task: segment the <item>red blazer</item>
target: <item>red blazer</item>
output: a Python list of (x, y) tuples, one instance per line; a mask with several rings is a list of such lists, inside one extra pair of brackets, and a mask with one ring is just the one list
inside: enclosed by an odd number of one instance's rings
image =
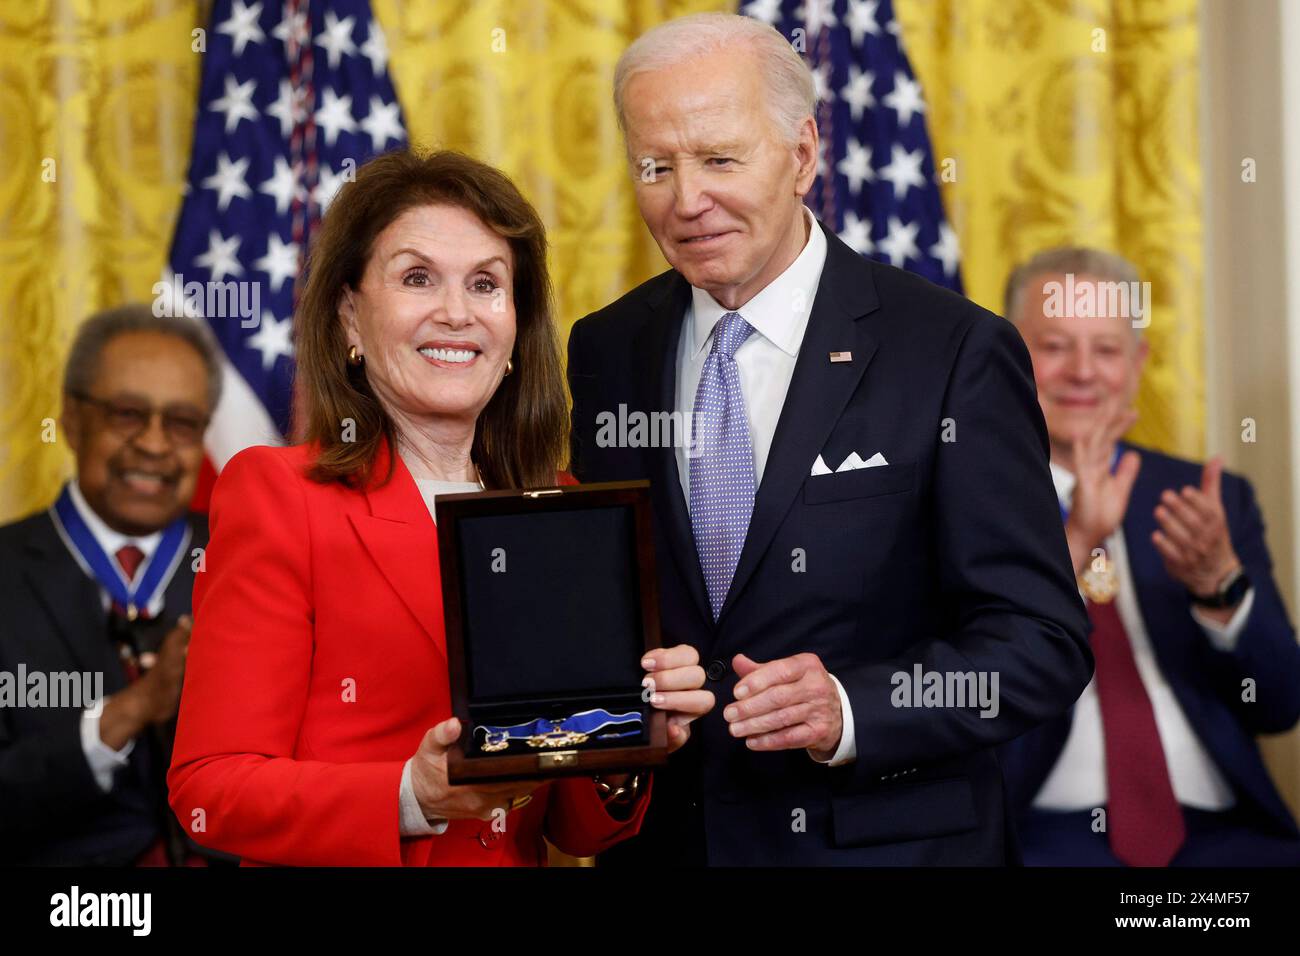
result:
[[(589, 856), (638, 831), (648, 795), (628, 822), (615, 820), (606, 812), (589, 777), (560, 779), (536, 790), (532, 802), (509, 816), (504, 834), (494, 833), (489, 821), (457, 820), (441, 835), (402, 838), (399, 831), (399, 788), (403, 767), (430, 727), (451, 716), (435, 528), (415, 482), (399, 457), (390, 482), (368, 492), (307, 479), (309, 447), (250, 447), (233, 458), (219, 476), (211, 502), (211, 539), (194, 590), (194, 620), (169, 781), (171, 807), (199, 844), (239, 856), (246, 863), (299, 865), (543, 865), (547, 859), (543, 835), (568, 854)], [(387, 449), (381, 453), (378, 474), (386, 468)]]

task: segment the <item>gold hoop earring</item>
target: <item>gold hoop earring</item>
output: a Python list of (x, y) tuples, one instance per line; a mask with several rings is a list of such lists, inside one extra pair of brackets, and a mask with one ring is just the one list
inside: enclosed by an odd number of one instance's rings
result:
[(360, 366), (364, 360), (363, 356), (359, 354), (358, 350), (356, 345), (352, 345), (349, 349), (347, 360), (349, 365), (356, 367)]
[(514, 368), (512, 359), (508, 359), (507, 361), (505, 373), (506, 376), (510, 375), (513, 371)]

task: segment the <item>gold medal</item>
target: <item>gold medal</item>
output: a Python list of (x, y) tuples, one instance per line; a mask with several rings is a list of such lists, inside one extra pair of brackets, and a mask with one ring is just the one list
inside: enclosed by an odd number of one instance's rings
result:
[(547, 732), (526, 738), (529, 746), (536, 748), (542, 747), (553, 748), (570, 746), (585, 743), (588, 739), (588, 734), (571, 731), (567, 731), (556, 728)]
[(1080, 588), (1087, 599), (1097, 604), (1108, 604), (1114, 600), (1118, 590), (1119, 582), (1114, 563), (1108, 560), (1103, 551), (1095, 556), (1079, 579)]

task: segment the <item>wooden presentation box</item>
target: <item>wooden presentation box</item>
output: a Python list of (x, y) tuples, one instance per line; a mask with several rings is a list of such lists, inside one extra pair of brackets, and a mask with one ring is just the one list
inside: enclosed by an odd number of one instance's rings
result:
[(661, 643), (648, 481), (631, 481), (520, 491), (495, 491), (439, 496), (435, 503), (452, 705), (464, 731), (448, 753), (448, 774), (451, 784), (636, 770), (662, 765), (667, 758), (666, 715), (645, 700), (641, 659)]

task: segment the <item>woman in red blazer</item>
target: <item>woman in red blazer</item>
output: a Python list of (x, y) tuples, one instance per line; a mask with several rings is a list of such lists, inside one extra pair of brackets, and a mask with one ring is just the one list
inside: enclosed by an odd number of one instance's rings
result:
[[(295, 320), (299, 379), (305, 399), (307, 443), (289, 448), (254, 447), (237, 454), (223, 469), (211, 499), (211, 538), (194, 590), (194, 621), (169, 782), (171, 806), (197, 842), (258, 865), (537, 865), (546, 863), (545, 837), (569, 854), (589, 856), (637, 832), (651, 788), (640, 774), (453, 787), (446, 780), (445, 749), (462, 731), (451, 714), (433, 511), (437, 494), (473, 488), (553, 486), (565, 445), (566, 411), (540, 219), (507, 177), (460, 154), (396, 152), (372, 160), (337, 195), (313, 247), (307, 283)], [(669, 749), (685, 744), (690, 722), (713, 706), (695, 650), (681, 645), (658, 652), (647, 662), (656, 706), (669, 711)]]

